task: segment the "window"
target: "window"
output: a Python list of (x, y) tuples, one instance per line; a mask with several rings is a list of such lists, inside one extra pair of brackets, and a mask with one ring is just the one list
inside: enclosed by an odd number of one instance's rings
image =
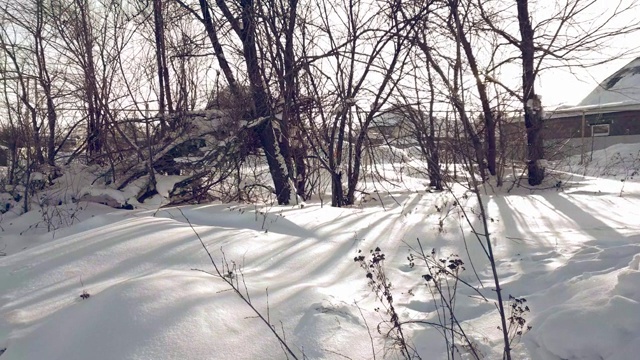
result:
[(599, 124), (597, 125), (591, 125), (591, 130), (592, 136), (596, 137), (597, 136), (609, 136), (610, 130), (610, 124)]

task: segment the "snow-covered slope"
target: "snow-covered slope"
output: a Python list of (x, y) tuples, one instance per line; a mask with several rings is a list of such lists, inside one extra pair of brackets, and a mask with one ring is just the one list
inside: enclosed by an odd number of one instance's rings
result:
[[(0, 259), (0, 349), (6, 348), (0, 360), (77, 359), (282, 359), (287, 358), (269, 330), (221, 279), (197, 270), (214, 271), (194, 231), (200, 235), (219, 266), (226, 261), (242, 289), (248, 289), (253, 305), (274, 324), (301, 359), (366, 359), (399, 358), (376, 328), (387, 315), (380, 312), (362, 271), (353, 260), (357, 251), (380, 247), (386, 255), (385, 268), (393, 285), (394, 301), (402, 321), (438, 322), (435, 304), (422, 279), (425, 267), (408, 265), (409, 246), (415, 247), (417, 237), (428, 250), (435, 247), (440, 255), (459, 254), (467, 268), (462, 278), (479, 286), (473, 267), (484, 285), (480, 290), (490, 301), (481, 300), (473, 290), (460, 285), (457, 304), (457, 317), (486, 359), (501, 359), (501, 340), (489, 265), (450, 195), (413, 189), (379, 193), (378, 199), (354, 208), (335, 209), (313, 203), (302, 208), (208, 205), (165, 209), (158, 211), (136, 210), (97, 214), (58, 232), (54, 238), (30, 241), (29, 235), (12, 235), (11, 251)], [(531, 192), (524, 189), (485, 195), (504, 293), (526, 299), (531, 312), (525, 315), (532, 329), (515, 348), (514, 359), (634, 359), (640, 347), (640, 186), (626, 165), (619, 174), (610, 168), (608, 179), (562, 173), (566, 188)], [(405, 324), (406, 335), (424, 359), (446, 359), (446, 346), (438, 329), (424, 323)], [(459, 197), (475, 225), (479, 224), (476, 201)], [(635, 156), (637, 148), (618, 148), (620, 157)], [(18, 218), (6, 232), (17, 232)], [(596, 151), (594, 159), (614, 155)], [(22, 238), (27, 249), (15, 245)], [(454, 188), (458, 195), (465, 191), (460, 187)]]

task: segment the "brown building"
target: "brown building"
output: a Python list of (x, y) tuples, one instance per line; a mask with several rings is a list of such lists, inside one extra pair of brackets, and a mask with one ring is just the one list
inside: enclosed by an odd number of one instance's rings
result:
[(544, 134), (547, 150), (547, 158), (552, 159), (565, 155), (571, 155), (603, 149), (616, 144), (629, 143), (640, 143), (640, 58), (637, 58), (613, 74), (596, 87), (589, 95), (576, 106), (560, 108), (546, 115)]

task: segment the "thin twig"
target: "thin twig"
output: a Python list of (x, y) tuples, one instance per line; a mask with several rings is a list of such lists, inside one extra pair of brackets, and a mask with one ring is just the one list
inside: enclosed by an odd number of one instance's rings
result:
[(224, 276), (204, 242), (200, 235), (195, 229), (190, 221), (179, 207), (175, 208), (181, 213), (194, 233), (207, 254), (211, 263), (215, 270), (215, 274), (231, 287), (238, 296), (269, 328), (273, 335), (274, 335), (281, 345), (292, 358), (297, 360), (298, 358), (290, 347), (286, 343), (285, 339), (278, 334), (266, 318), (256, 309), (248, 298), (244, 296), (234, 284), (232, 279), (228, 279)]
[(370, 328), (362, 311), (357, 302), (354, 299), (354, 303), (360, 314), (364, 322), (369, 337), (372, 350), (372, 355), (374, 360), (376, 360), (376, 355), (374, 341)]

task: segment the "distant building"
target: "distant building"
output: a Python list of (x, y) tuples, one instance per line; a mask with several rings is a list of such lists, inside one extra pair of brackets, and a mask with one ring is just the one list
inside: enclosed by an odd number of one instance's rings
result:
[(408, 135), (407, 130), (410, 125), (410, 119), (399, 110), (392, 110), (381, 113), (373, 118), (368, 130), (368, 136), (373, 146), (387, 143), (396, 145)]
[(576, 106), (560, 108), (546, 115), (544, 137), (549, 149), (547, 157), (551, 159), (563, 155), (571, 155), (603, 149), (612, 145), (624, 143), (640, 143), (640, 58), (637, 58), (607, 78)]

